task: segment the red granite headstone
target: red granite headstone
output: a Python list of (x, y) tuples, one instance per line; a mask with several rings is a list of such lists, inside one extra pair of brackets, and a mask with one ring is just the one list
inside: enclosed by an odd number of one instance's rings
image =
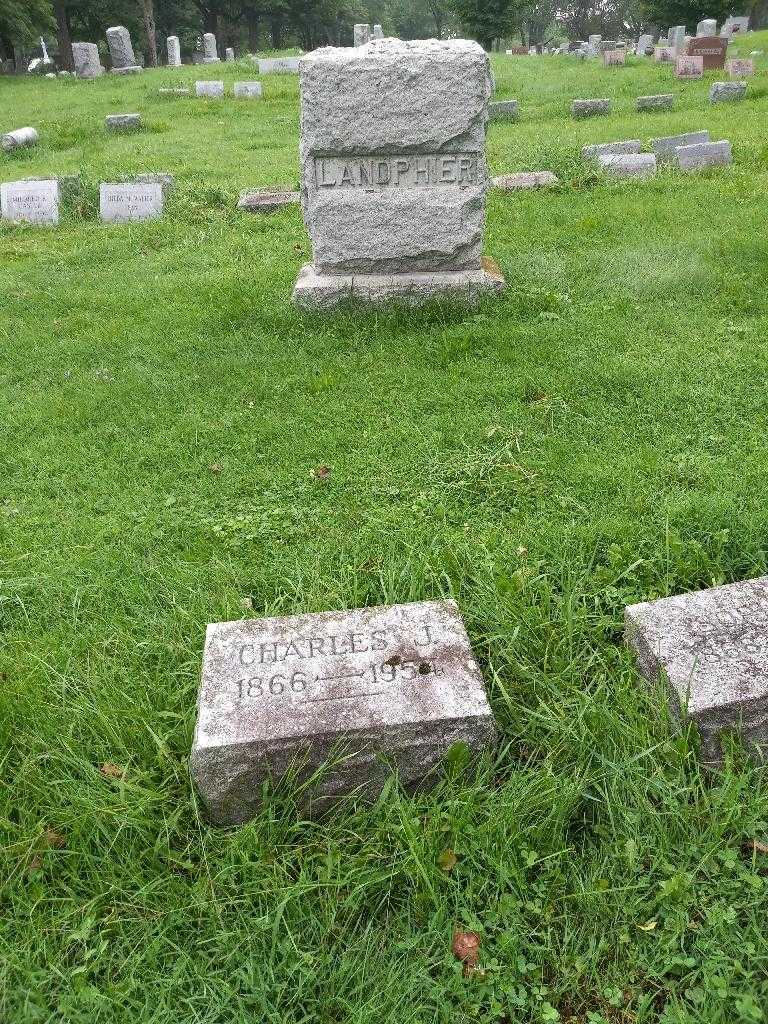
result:
[(690, 40), (687, 47), (687, 56), (703, 56), (703, 70), (723, 69), (725, 64), (728, 42), (726, 37), (696, 37)]

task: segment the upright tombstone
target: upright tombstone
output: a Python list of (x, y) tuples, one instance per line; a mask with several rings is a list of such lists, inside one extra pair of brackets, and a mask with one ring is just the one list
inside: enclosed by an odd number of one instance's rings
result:
[(168, 36), (166, 42), (167, 48), (168, 66), (173, 67), (177, 67), (182, 66), (179, 36)]
[(753, 76), (755, 69), (753, 60), (744, 58), (731, 58), (726, 61), (725, 68), (730, 78), (736, 78), (741, 79)]
[(716, 19), (704, 19), (698, 23), (696, 30), (696, 37), (705, 37), (717, 35), (717, 23)]
[(4, 220), (14, 223), (27, 223), (39, 225), (57, 225), (59, 218), (59, 184), (57, 180), (28, 180), (24, 181), (8, 182), (0, 184), (0, 214)]
[(654, 58), (657, 62), (674, 63), (675, 59), (675, 52), (673, 48), (667, 45), (657, 45), (654, 50)]
[(203, 35), (203, 63), (207, 64), (219, 62), (216, 38), (214, 34), (209, 32)]
[(669, 43), (674, 51), (676, 56), (685, 53), (685, 38), (686, 34), (684, 25), (678, 25), (670, 30), (669, 39)]
[(134, 53), (128, 29), (123, 26), (115, 26), (107, 29), (106, 34), (113, 71), (120, 73), (132, 72), (139, 69)]
[(749, 29), (749, 16), (729, 16), (724, 23), (722, 30), (723, 35), (729, 36), (746, 33)]
[(254, 816), (261, 806), (265, 783), (289, 777), (298, 790), (301, 804), (320, 810), (343, 796), (374, 800), (393, 766), (402, 785), (410, 790), (438, 780), (443, 759), (458, 744), (475, 755), (495, 745), (496, 729), (479, 667), (473, 655), (459, 609), (453, 601), (426, 601), (408, 604), (209, 624), (206, 634), (194, 738), (190, 761), (191, 774), (210, 820), (217, 824), (239, 824)]
[(304, 218), (312, 244), (314, 262), (300, 270), (293, 300), (308, 307), (332, 305), (349, 296), (377, 302), (400, 296), (410, 302), (451, 293), (462, 299), (474, 299), (479, 292), (503, 288), (503, 280), (495, 265), (482, 266), (482, 240), (488, 175), (485, 154), (486, 115), (491, 86), (488, 56), (476, 42), (461, 41), (383, 39), (355, 48), (320, 48), (300, 59), (302, 201)]
[(107, 223), (124, 223), (154, 219), (162, 215), (164, 200), (162, 184), (158, 182), (146, 183), (134, 182), (130, 183), (101, 183), (100, 188), (100, 219)]
[(353, 45), (357, 47), (365, 45), (370, 41), (370, 25), (359, 23), (354, 25), (353, 32)]
[(675, 77), (679, 79), (697, 79), (703, 77), (703, 57), (699, 55), (694, 56), (688, 55), (681, 55), (676, 58), (675, 67)]
[(701, 56), (703, 60), (703, 67), (704, 71), (724, 68), (727, 52), (728, 38), (722, 37), (698, 37), (691, 39), (687, 45), (686, 54), (692, 56)]
[(613, 49), (609, 50), (603, 51), (602, 55), (604, 67), (619, 66), (624, 66), (626, 63), (626, 49)]
[(235, 62), (235, 53), (233, 47), (227, 47), (225, 51), (225, 58), (226, 62)]
[(653, 36), (650, 34), (644, 34), (639, 37), (635, 52), (637, 56), (645, 56), (648, 50), (653, 47)]
[(91, 79), (101, 76), (105, 73), (105, 69), (101, 62), (97, 44), (86, 42), (72, 42), (73, 67), (75, 74), (78, 78)]
[(374, 24), (372, 38), (375, 40), (384, 38), (383, 27), (379, 24)]

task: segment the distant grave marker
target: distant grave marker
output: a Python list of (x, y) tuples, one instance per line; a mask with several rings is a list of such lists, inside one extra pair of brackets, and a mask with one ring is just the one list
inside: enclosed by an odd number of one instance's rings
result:
[(155, 219), (162, 215), (164, 206), (163, 189), (161, 183), (101, 183), (100, 188), (100, 218), (106, 223), (123, 223)]
[(697, 79), (703, 77), (703, 57), (700, 55), (684, 55), (676, 57), (675, 68), (675, 77), (679, 79)]
[(688, 56), (701, 56), (703, 60), (703, 67), (704, 71), (724, 68), (728, 44), (728, 39), (721, 37), (697, 37), (690, 40), (687, 45), (686, 52)]

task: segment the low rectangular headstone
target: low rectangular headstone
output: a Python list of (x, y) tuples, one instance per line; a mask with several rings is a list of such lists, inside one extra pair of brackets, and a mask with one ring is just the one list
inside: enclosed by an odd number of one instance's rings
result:
[(610, 114), (611, 102), (609, 98), (601, 98), (599, 99), (573, 99), (571, 106), (571, 113), (574, 118), (581, 119), (599, 116), (604, 116)]
[(656, 94), (658, 95), (641, 96), (636, 98), (636, 111), (643, 111), (665, 109), (672, 109), (674, 104), (674, 94)]
[(298, 192), (277, 186), (272, 188), (264, 188), (247, 191), (241, 194), (237, 205), (239, 209), (252, 213), (270, 213), (288, 206), (298, 205), (300, 201), (300, 196)]
[(676, 161), (681, 169), (687, 171), (699, 170), (710, 166), (725, 165), (730, 165), (732, 161), (731, 143), (725, 140), (714, 142), (707, 142), (679, 147), (676, 151)]
[(253, 81), (251, 82), (234, 82), (234, 97), (239, 98), (254, 99), (262, 97), (262, 86), (260, 82)]
[(36, 145), (39, 140), (39, 135), (36, 129), (32, 127), (24, 127), (10, 131), (0, 136), (0, 144), (4, 152), (9, 152), (15, 149), (29, 146)]
[(107, 115), (105, 118), (105, 126), (108, 131), (117, 132), (130, 132), (135, 131), (141, 128), (141, 115), (138, 113), (124, 113), (120, 114)]
[(107, 223), (122, 223), (154, 219), (162, 216), (164, 204), (162, 184), (156, 183), (146, 184), (134, 183), (101, 183), (100, 188), (100, 219)]
[(676, 58), (675, 67), (675, 77), (679, 79), (697, 79), (703, 77), (703, 57), (700, 55), (681, 55)]
[(746, 744), (762, 758), (768, 750), (768, 577), (757, 579), (629, 606), (625, 611), (625, 639), (636, 655), (640, 673), (651, 682), (663, 681), (667, 688), (676, 718), (693, 720), (699, 728), (705, 760), (720, 760), (720, 736), (723, 731), (740, 731)]
[(505, 54), (508, 56), (520, 56), (524, 55), (527, 56), (529, 55), (528, 48), (523, 46), (515, 46), (505, 50)]
[(726, 61), (725, 68), (730, 78), (742, 79), (753, 76), (755, 69), (753, 60), (749, 59), (743, 59), (733, 58)]
[(492, 177), (491, 183), (494, 188), (504, 191), (512, 191), (541, 188), (552, 187), (561, 184), (554, 172), (546, 171), (535, 171), (531, 172), (519, 172)]
[(211, 624), (206, 633), (196, 727), (190, 763), (192, 775), (209, 817), (218, 824), (241, 823), (258, 812), (266, 779), (279, 780), (295, 767), (300, 785), (326, 765), (328, 769), (305, 797), (324, 802), (351, 793), (370, 800), (377, 795), (388, 773), (387, 761), (394, 763), (402, 784), (410, 789), (430, 780), (453, 745), (463, 743), (475, 754), (495, 743), (495, 727), (479, 668), (474, 658), (459, 610), (453, 601), (427, 601), (410, 604)]
[(278, 73), (289, 73), (298, 74), (299, 70), (299, 58), (273, 58), (259, 59), (257, 62), (259, 75)]
[(729, 81), (727, 82), (716, 82), (711, 85), (709, 93), (709, 99), (712, 104), (723, 102), (730, 102), (742, 100), (745, 96), (747, 87), (745, 82), (737, 81)]
[(626, 64), (626, 49), (613, 49), (611, 50), (605, 50), (602, 54), (604, 67), (617, 66), (622, 66)]
[(728, 39), (721, 37), (697, 37), (690, 40), (685, 51), (690, 56), (701, 56), (703, 60), (703, 67), (705, 71), (724, 68), (728, 43)]
[(654, 58), (657, 62), (674, 63), (675, 59), (675, 53), (673, 48), (665, 45), (660, 46), (656, 46), (654, 52)]
[(645, 178), (653, 176), (656, 172), (657, 162), (655, 154), (635, 153), (633, 154), (603, 154), (596, 157), (600, 166), (609, 176), (624, 178), (630, 177)]
[(57, 225), (59, 220), (59, 186), (57, 180), (28, 180), (24, 181), (8, 182), (0, 184), (0, 213), (3, 219), (15, 223), (28, 223), (40, 225)]
[(587, 160), (594, 159), (599, 156), (609, 154), (631, 154), (640, 153), (642, 148), (642, 144), (640, 140), (626, 140), (622, 141), (601, 143), (587, 145), (582, 148), (581, 153), (582, 159)]
[(224, 96), (224, 81), (197, 81), (195, 84), (195, 92), (197, 97), (220, 98)]
[(696, 144), (709, 141), (709, 130), (701, 130), (667, 137), (651, 138), (651, 146), (660, 162), (674, 160), (676, 150), (682, 146)]
[(506, 120), (517, 121), (519, 118), (519, 101), (515, 100), (507, 100), (489, 103), (489, 118), (492, 120)]

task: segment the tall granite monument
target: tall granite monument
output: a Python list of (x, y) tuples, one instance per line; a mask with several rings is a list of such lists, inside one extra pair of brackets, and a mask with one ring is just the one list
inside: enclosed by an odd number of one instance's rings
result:
[(297, 305), (321, 308), (352, 297), (372, 302), (398, 298), (411, 302), (449, 293), (468, 301), (482, 292), (503, 288), (503, 278), (494, 263), (482, 260), (483, 227), (488, 179), (485, 151), (486, 122), (491, 85), (488, 57), (478, 44), (464, 40), (404, 41), (383, 38), (356, 48), (320, 48), (300, 59), (302, 207), (313, 250), (313, 262), (301, 270), (293, 294)]
[(107, 28), (106, 34), (112, 65), (112, 71), (121, 74), (130, 73), (141, 70), (135, 58), (129, 31), (123, 25)]

